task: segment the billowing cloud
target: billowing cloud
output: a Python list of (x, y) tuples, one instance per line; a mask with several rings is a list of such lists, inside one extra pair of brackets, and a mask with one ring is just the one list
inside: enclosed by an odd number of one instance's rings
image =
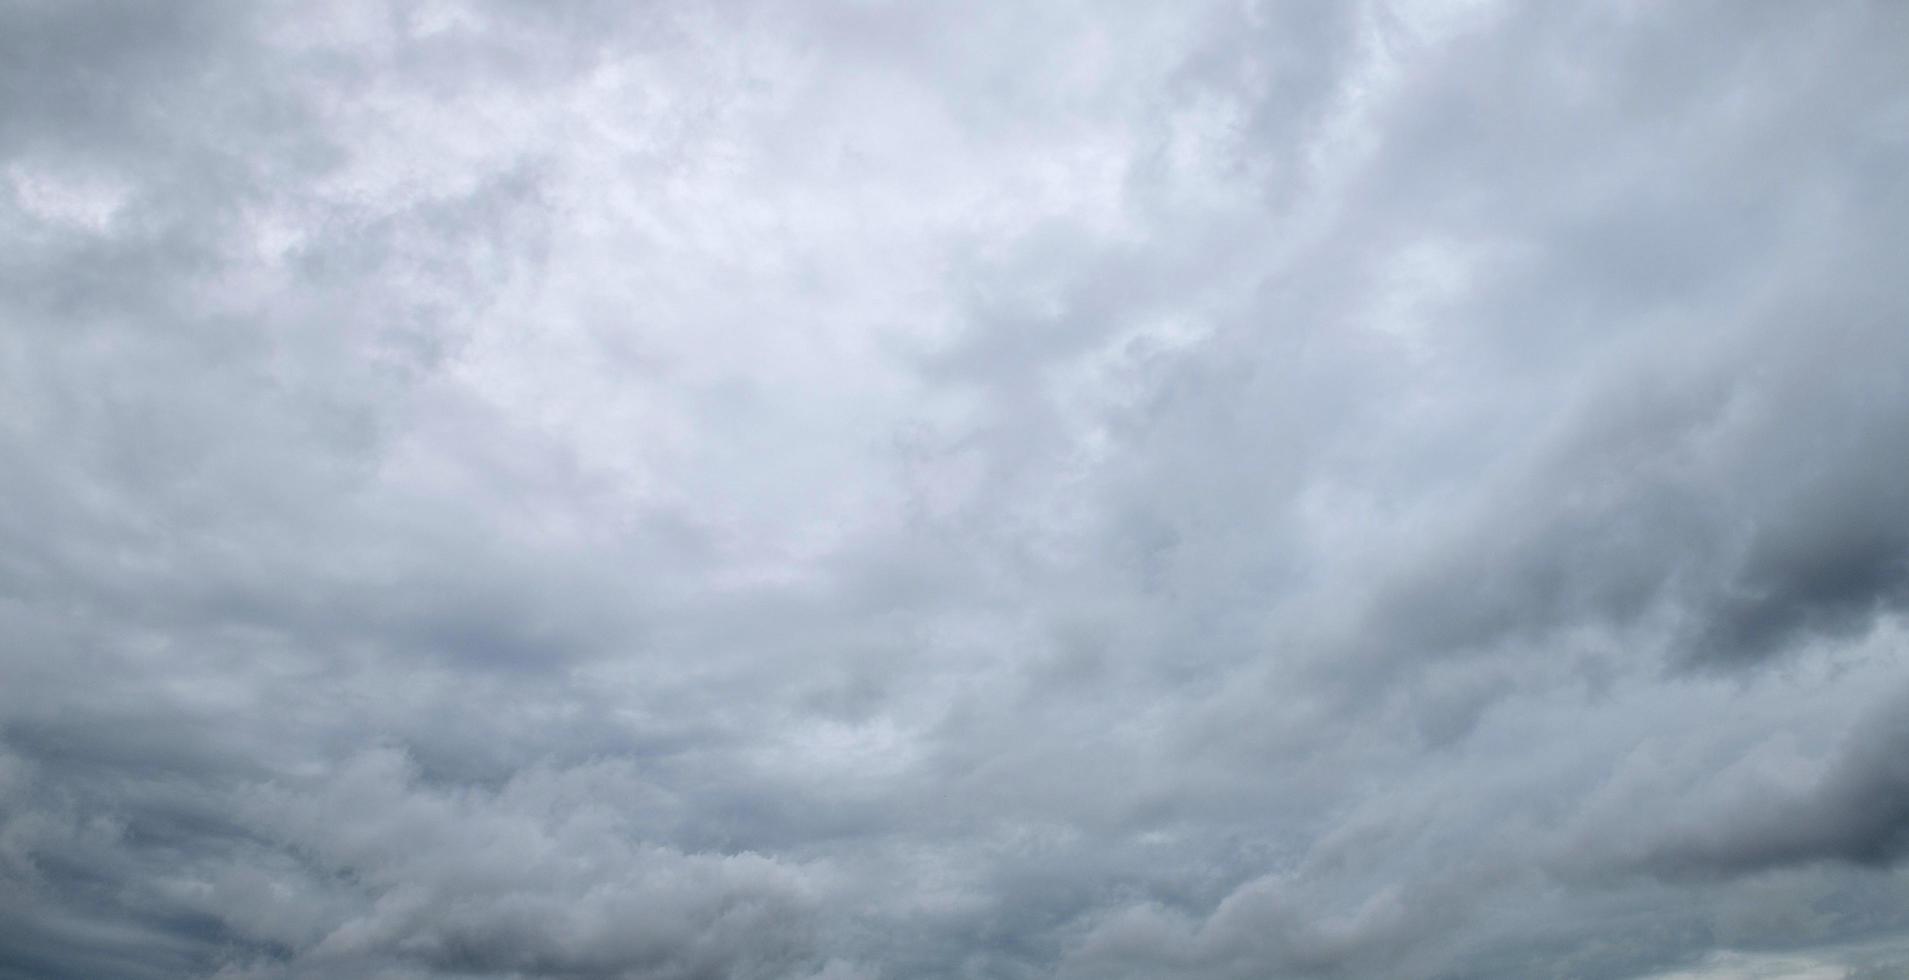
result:
[(1899, 55), (1909, 13), (1883, 3), (1531, 6), (1473, 2), (1081, 4), (988, 8), (900, 4), (126, 3), (21, 1), (0, 12), (0, 977), (1395, 977), (1889, 976), (1909, 925), (1909, 292), (1898, 269), (1909, 232), (1909, 64)]

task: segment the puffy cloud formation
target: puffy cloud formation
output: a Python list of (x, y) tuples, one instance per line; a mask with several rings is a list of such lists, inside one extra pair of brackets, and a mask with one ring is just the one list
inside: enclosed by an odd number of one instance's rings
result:
[(1892, 976), (1909, 962), (1909, 142), (1909, 7), (1882, 2), (1609, 4), (1183, 2), (1171, 4), (286, 2), (17, 0), (0, 11), (0, 978), (1403, 978)]

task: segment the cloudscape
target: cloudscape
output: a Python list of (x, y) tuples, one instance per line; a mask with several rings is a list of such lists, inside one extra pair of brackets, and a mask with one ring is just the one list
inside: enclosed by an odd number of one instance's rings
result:
[(625, 978), (629, 980), (1875, 978), (1909, 976), (1909, 6), (1882, 0), (1534, 3), (1428, 0), (948, 3), (865, 0), (658, 2), (0, 1), (0, 978)]

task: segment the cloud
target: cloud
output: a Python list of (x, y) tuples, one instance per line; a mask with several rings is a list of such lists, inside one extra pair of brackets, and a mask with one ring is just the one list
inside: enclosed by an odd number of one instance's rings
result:
[(1903, 13), (1875, 3), (1528, 9), (1498, 3), (1204, 3), (977, 10), (880, 3), (527, 6), (455, 0), (421, 5), (18, 3), (0, 9), (0, 928), (0, 976), (453, 977), (1629, 976), (1762, 969), (1884, 971), (1908, 919), (1901, 644), (1909, 608), (1909, 296), (1897, 271), (1905, 230)]
[(1881, 705), (1848, 735), (1846, 743), (1823, 766), (1816, 780), (1802, 787), (1778, 787), (1750, 806), (1708, 815), (1701, 826), (1682, 829), (1654, 847), (1647, 860), (1667, 873), (1741, 873), (1814, 861), (1838, 861), (1861, 866), (1888, 867), (1909, 853), (1909, 838), (1904, 837), (1905, 811), (1909, 806), (1909, 779), (1902, 770), (1906, 737), (1901, 695)]

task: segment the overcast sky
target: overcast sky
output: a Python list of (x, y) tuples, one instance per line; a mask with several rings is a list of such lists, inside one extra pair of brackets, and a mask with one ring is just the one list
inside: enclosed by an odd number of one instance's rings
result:
[(316, 2), (0, 0), (0, 978), (841, 980), (1904, 977), (1909, 960), (1909, 5), (1888, 0), (1623, 2)]

